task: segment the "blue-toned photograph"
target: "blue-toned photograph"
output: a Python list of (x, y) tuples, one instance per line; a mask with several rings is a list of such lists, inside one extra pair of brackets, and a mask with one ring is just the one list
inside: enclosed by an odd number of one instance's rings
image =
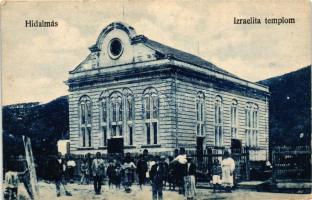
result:
[(279, 199), (311, 199), (311, 176), (311, 115), (311, 43), (312, 39), (311, 4), (308, 0), (290, 1), (263, 1), (249, 0), (207, 1), (121, 0), (117, 1), (54, 1), (44, 2), (26, 1), (22, 2), (8, 1), (1, 5), (2, 138), (2, 196), (4, 200), (75, 199), (121, 200), (183, 200), (244, 199), (248, 200)]

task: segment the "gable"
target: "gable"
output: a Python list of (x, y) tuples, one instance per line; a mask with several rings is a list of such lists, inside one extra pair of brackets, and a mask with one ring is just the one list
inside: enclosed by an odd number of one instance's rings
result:
[(136, 43), (132, 40), (137, 36), (133, 28), (123, 23), (117, 22), (109, 25), (102, 31), (97, 40), (96, 44), (89, 48), (91, 52), (84, 61), (77, 66), (72, 72), (76, 72), (88, 70), (93, 69), (99, 67), (103, 67), (114, 66), (132, 63), (148, 61), (152, 60), (156, 60), (156, 51), (148, 47), (142, 43)]
[(89, 48), (91, 52), (84, 61), (79, 64), (71, 73), (80, 72), (100, 68), (130, 64), (162, 59), (164, 58), (171, 59), (194, 65), (198, 67), (232, 77), (238, 78), (238, 77), (230, 73), (199, 57), (154, 41), (142, 35), (137, 35), (133, 27), (121, 22), (113, 22), (104, 28), (97, 39), (96, 43)]

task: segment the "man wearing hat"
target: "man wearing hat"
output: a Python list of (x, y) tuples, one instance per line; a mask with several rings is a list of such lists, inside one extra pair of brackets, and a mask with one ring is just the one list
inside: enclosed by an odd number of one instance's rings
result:
[(163, 186), (163, 182), (165, 179), (165, 175), (167, 174), (166, 170), (165, 161), (165, 157), (163, 156), (159, 157), (158, 155), (155, 159), (156, 160), (156, 164), (152, 166), (150, 173), (150, 177), (152, 182), (152, 190), (153, 200), (162, 200), (163, 198), (163, 192), (162, 194)]

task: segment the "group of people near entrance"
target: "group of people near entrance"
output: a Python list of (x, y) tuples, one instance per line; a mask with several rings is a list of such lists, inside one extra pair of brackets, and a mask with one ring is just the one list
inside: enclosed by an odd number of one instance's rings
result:
[[(95, 194), (100, 195), (104, 176), (108, 179), (109, 189), (114, 187), (118, 189), (122, 186), (126, 192), (131, 192), (131, 187), (137, 177), (138, 183), (141, 189), (143, 185), (150, 183), (152, 187), (152, 194), (153, 200), (163, 200), (163, 188), (168, 182), (169, 190), (173, 190), (177, 187), (180, 194), (184, 194), (187, 199), (194, 199), (196, 192), (196, 165), (190, 156), (188, 157), (184, 148), (175, 151), (175, 156), (154, 156), (148, 155), (148, 151), (145, 149), (136, 162), (135, 162), (128, 152), (123, 158), (116, 158), (108, 160), (108, 166), (102, 157), (101, 153), (98, 151), (93, 159), (88, 155), (79, 166), (79, 170), (81, 175), (80, 184), (88, 184), (93, 181)], [(69, 157), (63, 158), (60, 152), (58, 155), (49, 160), (48, 169), (51, 177), (56, 187), (56, 194), (58, 198), (61, 194), (61, 189), (65, 190), (65, 195), (70, 196), (72, 195), (66, 186), (68, 182), (73, 182), (72, 170), (75, 169), (76, 165), (75, 161)], [(222, 161), (215, 160), (211, 172), (214, 191), (223, 191), (230, 192), (233, 185), (233, 174), (235, 167), (235, 162), (230, 156), (229, 152), (225, 151)], [(17, 179), (11, 174), (14, 172), (8, 172), (6, 176), (6, 182), (13, 186)], [(12, 187), (12, 196), (17, 196), (16, 186)]]
[(221, 163), (220, 163), (218, 159), (215, 159), (213, 164), (212, 171), (212, 176), (213, 190), (214, 192), (219, 191), (221, 192), (223, 188), (226, 192), (231, 192), (231, 188), (233, 187), (234, 183), (234, 174), (235, 164), (234, 160), (230, 157), (229, 151), (225, 151)]

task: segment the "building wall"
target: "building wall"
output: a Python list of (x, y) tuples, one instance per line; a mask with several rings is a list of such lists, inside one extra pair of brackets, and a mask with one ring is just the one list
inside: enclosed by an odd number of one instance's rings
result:
[(235, 92), (222, 89), (222, 85), (220, 86), (210, 83), (203, 83), (202, 81), (196, 80), (189, 81), (177, 79), (176, 86), (176, 93), (178, 109), (177, 119), (178, 133), (178, 143), (182, 146), (187, 146), (194, 149), (196, 145), (196, 96), (199, 91), (202, 91), (205, 95), (205, 133), (206, 135), (204, 141), (206, 146), (214, 147), (214, 115), (215, 99), (217, 95), (221, 96), (223, 101), (223, 146), (226, 148), (230, 148), (231, 144), (231, 120), (230, 116), (231, 110), (232, 100), (236, 99), (238, 103), (238, 122), (237, 139), (241, 139), (243, 147), (246, 143), (245, 134), (245, 109), (248, 101), (257, 104), (259, 107), (258, 119), (259, 134), (258, 141), (259, 149), (254, 151), (250, 151), (252, 159), (257, 160), (264, 160), (267, 158), (268, 148), (268, 105), (266, 97), (260, 98), (249, 97), (243, 94), (239, 94), (239, 92)]
[[(218, 94), (223, 100), (223, 146), (229, 148), (231, 144), (230, 120), (230, 111), (233, 98), (238, 101), (238, 128), (237, 137), (241, 140), (243, 145), (245, 145), (245, 109), (247, 101), (255, 103), (259, 106), (259, 149), (250, 152), (253, 160), (264, 160), (267, 158), (268, 142), (268, 105), (265, 97), (258, 98), (254, 97), (249, 97), (242, 92), (238, 91), (231, 91), (211, 82), (204, 82), (200, 80), (179, 78), (169, 75), (163, 77), (155, 75), (141, 77), (136, 79), (115, 81), (104, 84), (99, 84), (84, 88), (76, 88), (71, 91), (69, 97), (69, 107), (71, 152), (75, 154), (95, 153), (96, 151), (106, 152), (106, 148), (100, 148), (100, 132), (99, 111), (100, 109), (99, 98), (103, 91), (121, 91), (125, 87), (131, 89), (135, 97), (135, 111), (134, 144), (135, 148), (126, 148), (125, 151), (134, 152), (139, 152), (146, 147), (150, 152), (165, 151), (171, 151), (175, 148), (183, 146), (189, 149), (196, 149), (196, 96), (199, 91), (205, 93), (205, 146), (214, 147), (214, 108), (215, 98)], [(160, 101), (159, 120), (158, 145), (150, 146), (146, 146), (146, 137), (143, 125), (142, 95), (144, 90), (152, 85), (158, 92)], [(87, 94), (92, 100), (92, 129), (93, 149), (83, 149), (79, 148), (79, 133), (78, 106), (80, 97)]]
[[(113, 91), (122, 91), (124, 87), (131, 89), (135, 98), (135, 128), (133, 140), (134, 146), (137, 148), (126, 148), (125, 151), (133, 151), (137, 152), (144, 148), (148, 148), (150, 152), (159, 151), (172, 150), (173, 132), (174, 121), (171, 119), (173, 116), (173, 106), (161, 106), (166, 104), (166, 97), (172, 93), (172, 78), (156, 78), (145, 80), (139, 78), (135, 81), (131, 80), (116, 81), (112, 83), (97, 85), (87, 88), (81, 89), (77, 88), (69, 93), (69, 117), (70, 129), (71, 151), (72, 153), (77, 154), (94, 153), (98, 151), (105, 153), (106, 149), (100, 148), (100, 120), (99, 122), (100, 114), (100, 105), (99, 98), (104, 89), (110, 93)], [(158, 91), (160, 101), (159, 120), (158, 143), (162, 146), (146, 146), (146, 136), (143, 132), (143, 127), (142, 94), (145, 89), (152, 86)], [(88, 95), (92, 101), (92, 140), (93, 148), (79, 148), (79, 106), (79, 98), (84, 95)], [(140, 145), (144, 145), (142, 149)]]

